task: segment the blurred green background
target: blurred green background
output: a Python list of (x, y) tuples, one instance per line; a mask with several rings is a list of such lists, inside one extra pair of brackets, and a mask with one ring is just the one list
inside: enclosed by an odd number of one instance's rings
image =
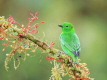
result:
[[(57, 25), (62, 23), (65, 22), (69, 22), (73, 24), (75, 26), (76, 32), (80, 40), (81, 44), (81, 58), (80, 56), (81, 62), (84, 62), (88, 64), (87, 66), (90, 70), (91, 74), (89, 76), (93, 78), (95, 78), (95, 80), (107, 80), (107, 0), (0, 0), (0, 16), (5, 16), (7, 19), (9, 15), (12, 15), (16, 21), (22, 24), (26, 25), (28, 21), (27, 19), (30, 17), (29, 13), (34, 13), (38, 11), (39, 13), (37, 22), (45, 21), (45, 23), (40, 25), (39, 28), (39, 34), (35, 35), (36, 36), (42, 38), (44, 34), (42, 33), (45, 33), (45, 36), (43, 40), (44, 41), (48, 43), (51, 43), (49, 42), (53, 41), (57, 44), (54, 45), (55, 48), (62, 50), (60, 46), (59, 40), (59, 36), (61, 32), (61, 27), (60, 29)], [(41, 50), (39, 49), (37, 50), (36, 55), (35, 57), (27, 57), (26, 61), (21, 61), (21, 65), (20, 66), (16, 71), (13, 67), (13, 62), (10, 63), (9, 66), (10, 67), (8, 72), (5, 70), (4, 63), (6, 55), (10, 50), (8, 48), (6, 51), (2, 52), (3, 46), (1, 46), (0, 49), (1, 53), (0, 54), (0, 80), (48, 80), (50, 76), (51, 72), (52, 64), (51, 65), (47, 59), (46, 61), (46, 56), (48, 56), (47, 54), (43, 54)], [(62, 79), (64, 80), (68, 80), (67, 76)], [(4, 41), (0, 40), (0, 44), (4, 43), (2, 42)], [(30, 54), (34, 55), (31, 53), (30, 53)]]

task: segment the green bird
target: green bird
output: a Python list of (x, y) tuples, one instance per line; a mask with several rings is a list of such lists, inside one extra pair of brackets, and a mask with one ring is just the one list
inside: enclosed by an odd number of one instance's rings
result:
[(80, 63), (78, 62), (78, 58), (80, 55), (80, 49), (81, 51), (80, 46), (80, 42), (78, 37), (75, 32), (74, 26), (70, 23), (66, 22), (62, 23), (62, 25), (57, 25), (62, 28), (62, 32), (60, 36), (60, 40), (61, 46), (63, 50), (66, 54), (71, 56), (75, 64), (76, 64)]

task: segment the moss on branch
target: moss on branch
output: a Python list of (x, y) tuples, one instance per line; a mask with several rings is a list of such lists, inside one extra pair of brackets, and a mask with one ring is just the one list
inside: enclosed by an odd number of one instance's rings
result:
[[(71, 57), (65, 54), (63, 54), (63, 52), (59, 50), (52, 47), (46, 43), (42, 41), (36, 37), (31, 34), (32, 33), (27, 33), (25, 32), (25, 28), (19, 27), (21, 28), (16, 27), (15, 25), (11, 25), (8, 21), (3, 18), (1, 18), (0, 21), (0, 35), (4, 38), (2, 39), (7, 39), (7, 36), (12, 36), (13, 32), (14, 34), (17, 33), (18, 41), (20, 38), (20, 41), (24, 41), (22, 39), (30, 40), (28, 41), (29, 43), (32, 42), (46, 52), (50, 54), (50, 55), (51, 56), (46, 59), (50, 59), (52, 62), (53, 60), (54, 66), (52, 69), (52, 74), (50, 78), (50, 80), (52, 79), (61, 80), (62, 80), (61, 76), (69, 75), (72, 78), (76, 80), (94, 80), (91, 78), (87, 76), (90, 74), (90, 73), (88, 68), (84, 66), (86, 66), (86, 63), (84, 63), (74, 64)], [(25, 52), (26, 48), (27, 47), (21, 48), (24, 46), (19, 46), (13, 49), (18, 50), (19, 48), (24, 50)], [(11, 30), (10, 34), (9, 31), (8, 33), (9, 29), (11, 29)]]

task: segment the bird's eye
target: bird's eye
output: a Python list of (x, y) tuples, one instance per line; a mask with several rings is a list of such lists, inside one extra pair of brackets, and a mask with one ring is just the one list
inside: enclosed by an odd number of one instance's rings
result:
[(68, 27), (67, 25), (66, 27)]

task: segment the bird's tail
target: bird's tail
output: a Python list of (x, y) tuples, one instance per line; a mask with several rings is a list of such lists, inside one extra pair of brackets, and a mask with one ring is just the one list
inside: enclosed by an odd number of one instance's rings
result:
[(79, 56), (75, 56), (75, 60), (74, 63), (79, 64), (78, 57)]
[(79, 56), (72, 56), (73, 61), (75, 64), (79, 64), (78, 57)]

